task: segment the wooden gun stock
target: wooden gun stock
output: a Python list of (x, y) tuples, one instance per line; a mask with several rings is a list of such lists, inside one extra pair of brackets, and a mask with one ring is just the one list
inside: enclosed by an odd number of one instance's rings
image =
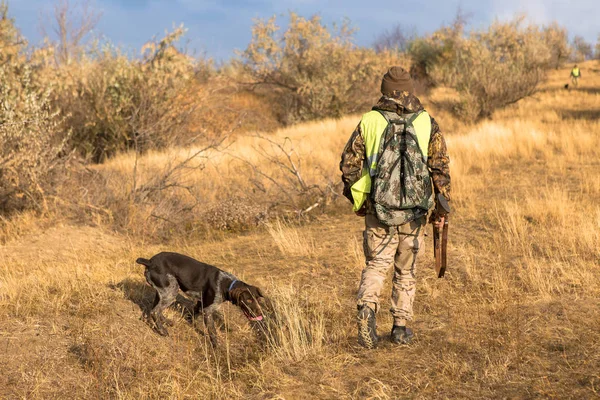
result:
[(435, 267), (435, 271), (438, 278), (440, 277), (441, 269), (441, 239), (440, 230), (434, 226), (433, 231), (434, 253)]
[(448, 232), (449, 226), (448, 221), (448, 217), (446, 214), (443, 228), (439, 229), (434, 226), (434, 247), (435, 269), (438, 278), (442, 278), (445, 273), (447, 265), (447, 252)]
[(434, 246), (435, 270), (438, 278), (442, 278), (444, 276), (447, 265), (447, 248), (449, 224), (449, 219), (450, 207), (444, 196), (439, 193), (437, 195), (437, 212), (444, 217), (444, 224), (441, 229), (434, 226)]

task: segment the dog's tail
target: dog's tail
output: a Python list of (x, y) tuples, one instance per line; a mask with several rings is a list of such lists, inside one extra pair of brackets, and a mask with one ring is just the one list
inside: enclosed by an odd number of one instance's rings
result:
[(143, 258), (138, 258), (136, 261), (136, 263), (143, 265), (147, 267), (149, 267), (153, 264), (152, 263), (150, 260)]

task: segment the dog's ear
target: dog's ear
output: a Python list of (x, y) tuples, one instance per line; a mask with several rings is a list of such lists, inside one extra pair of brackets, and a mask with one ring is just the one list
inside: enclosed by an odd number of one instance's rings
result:
[(233, 289), (229, 291), (229, 297), (231, 302), (235, 305), (236, 305), (239, 303), (239, 299), (241, 295), (241, 294), (245, 288), (244, 288), (236, 287), (238, 288), (233, 288)]
[(263, 297), (263, 298), (265, 297), (261, 290), (257, 287), (256, 288), (257, 292), (259, 297)]

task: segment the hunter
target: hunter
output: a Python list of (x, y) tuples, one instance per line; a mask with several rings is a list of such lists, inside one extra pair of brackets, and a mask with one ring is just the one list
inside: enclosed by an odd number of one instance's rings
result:
[(575, 88), (576, 87), (578, 86), (578, 81), (581, 76), (581, 71), (577, 64), (575, 65), (571, 71), (571, 80)]
[[(415, 94), (413, 83), (408, 72), (401, 67), (391, 67), (383, 77), (381, 88), (382, 96), (374, 107), (364, 115), (344, 148), (340, 165), (344, 187), (344, 195), (353, 203), (353, 211), (359, 216), (365, 218), (364, 249), (366, 264), (363, 270), (358, 292), (358, 343), (365, 347), (373, 348), (377, 345), (376, 316), (380, 301), (379, 297), (388, 271), (394, 265), (391, 307), (393, 322), (391, 341), (397, 344), (410, 344), (414, 335), (413, 331), (405, 325), (413, 319), (413, 305), (416, 289), (416, 255), (422, 250), (424, 233), (428, 212), (434, 208), (438, 194), (450, 201), (450, 185), (449, 162), (445, 140), (436, 121), (426, 112)], [(444, 225), (444, 219), (434, 211), (429, 219), (438, 229)]]

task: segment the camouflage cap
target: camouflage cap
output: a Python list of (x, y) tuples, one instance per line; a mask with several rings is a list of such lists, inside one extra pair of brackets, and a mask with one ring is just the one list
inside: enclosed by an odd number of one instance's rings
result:
[(410, 93), (414, 93), (414, 87), (409, 73), (403, 68), (399, 66), (394, 66), (389, 69), (387, 73), (383, 77), (381, 87), (381, 91), (383, 95), (389, 95), (395, 91), (405, 91)]

